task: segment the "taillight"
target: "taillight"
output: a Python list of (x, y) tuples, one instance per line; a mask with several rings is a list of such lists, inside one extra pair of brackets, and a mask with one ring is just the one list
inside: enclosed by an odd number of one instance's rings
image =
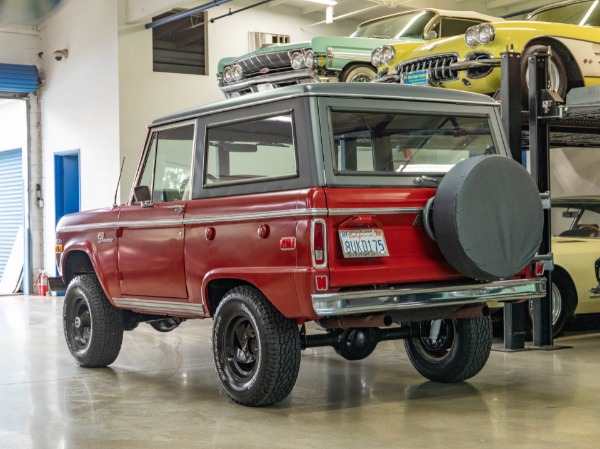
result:
[(316, 219), (312, 221), (311, 234), (311, 248), (313, 267), (319, 269), (326, 268), (327, 264), (326, 230), (326, 222), (322, 219)]

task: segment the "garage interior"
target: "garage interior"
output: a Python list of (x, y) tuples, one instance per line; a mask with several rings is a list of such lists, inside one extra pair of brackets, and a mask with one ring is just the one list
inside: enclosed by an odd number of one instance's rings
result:
[[(109, 368), (85, 369), (74, 364), (63, 338), (62, 296), (38, 296), (40, 273), (56, 276), (54, 229), (60, 217), (68, 213), (106, 207), (127, 201), (148, 124), (163, 115), (224, 99), (215, 78), (219, 59), (242, 54), (272, 38), (296, 43), (317, 36), (348, 36), (363, 21), (404, 10), (427, 7), (475, 11), (516, 21), (537, 7), (552, 3), (546, 0), (477, 2), (470, 0), (445, 2), (405, 0), (338, 0), (329, 23), (332, 2), (303, 0), (244, 1), (104, 0), (47, 0), (34, 6), (14, 2), (0, 8), (0, 295), (0, 352), (4, 367), (0, 376), (0, 448), (69, 448), (84, 445), (92, 448), (207, 447), (383, 447), (560, 447), (587, 448), (597, 446), (600, 390), (596, 380), (599, 328), (595, 315), (569, 324), (551, 347), (534, 348), (529, 340), (524, 351), (505, 351), (500, 328), (489, 361), (481, 373), (464, 383), (444, 384), (427, 381), (412, 368), (401, 341), (382, 342), (371, 357), (356, 362), (340, 358), (331, 347), (304, 350), (298, 381), (291, 395), (279, 405), (248, 409), (232, 403), (217, 385), (211, 350), (211, 320), (189, 320), (172, 333), (160, 333), (145, 324), (125, 334), (121, 355)], [(552, 196), (600, 195), (600, 146), (593, 125), (585, 129), (562, 127), (551, 137), (550, 176)], [(147, 26), (171, 14), (206, 5), (206, 10), (191, 17), (185, 30), (200, 48), (201, 63), (191, 66), (186, 61), (176, 74), (163, 66), (169, 60), (170, 32), (165, 28)]]

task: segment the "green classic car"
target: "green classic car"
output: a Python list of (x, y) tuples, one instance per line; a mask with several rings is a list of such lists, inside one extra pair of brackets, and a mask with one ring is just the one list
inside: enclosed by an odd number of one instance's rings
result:
[(309, 42), (271, 45), (239, 57), (228, 57), (220, 60), (217, 75), (220, 88), (229, 97), (276, 88), (286, 85), (315, 82), (343, 81), (350, 82), (366, 82), (375, 78), (376, 70), (371, 63), (371, 54), (374, 49), (384, 44), (402, 43), (409, 48), (416, 47), (429, 40), (463, 34), (470, 27), (481, 23), (500, 19), (473, 12), (449, 11), (434, 9), (421, 9), (398, 13), (375, 19), (362, 23), (350, 37), (315, 37)]

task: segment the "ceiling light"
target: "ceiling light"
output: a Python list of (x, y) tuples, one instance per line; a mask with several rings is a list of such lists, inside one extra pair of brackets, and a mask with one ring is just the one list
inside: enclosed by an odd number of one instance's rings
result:
[(326, 15), (325, 22), (326, 24), (330, 24), (333, 23), (333, 6), (327, 6), (326, 9)]
[(337, 5), (337, 1), (333, 0), (304, 0), (313, 3), (321, 4), (324, 5), (329, 6), (333, 6)]

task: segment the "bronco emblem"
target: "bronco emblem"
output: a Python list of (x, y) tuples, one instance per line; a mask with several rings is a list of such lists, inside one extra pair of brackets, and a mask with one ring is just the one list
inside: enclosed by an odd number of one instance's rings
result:
[(113, 240), (113, 238), (105, 238), (105, 233), (103, 232), (99, 233), (98, 234), (98, 242), (99, 244), (104, 243), (111, 243)]

